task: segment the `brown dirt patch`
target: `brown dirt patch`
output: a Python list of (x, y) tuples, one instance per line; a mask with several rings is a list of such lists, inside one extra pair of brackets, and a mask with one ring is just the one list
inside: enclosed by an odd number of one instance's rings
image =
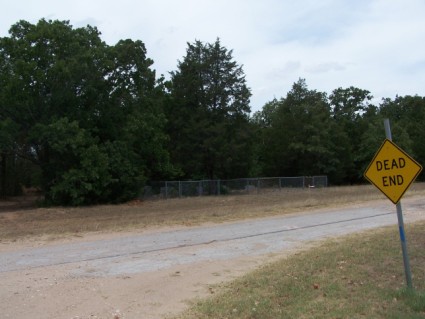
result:
[[(88, 207), (60, 207), (40, 208), (35, 205), (38, 197), (34, 196), (14, 198), (0, 201), (0, 242), (32, 239), (36, 237), (52, 240), (70, 236), (81, 236), (90, 233), (139, 231), (154, 227), (183, 226), (190, 226), (208, 223), (219, 223), (251, 218), (259, 218), (280, 215), (313, 209), (345, 205), (350, 205), (367, 201), (383, 199), (383, 195), (369, 185), (315, 189), (287, 189), (280, 191), (250, 195), (197, 197), (150, 201), (135, 200), (125, 204), (117, 205), (103, 205)], [(425, 194), (425, 183), (418, 183), (413, 185), (406, 196)]]

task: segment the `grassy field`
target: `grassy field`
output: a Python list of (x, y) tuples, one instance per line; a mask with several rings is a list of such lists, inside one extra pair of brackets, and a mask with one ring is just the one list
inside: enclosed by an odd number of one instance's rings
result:
[(425, 318), (425, 222), (406, 226), (413, 277), (414, 292), (406, 289), (400, 242), (397, 227), (392, 227), (355, 235), (341, 239), (329, 240), (319, 246), (266, 266), (236, 281), (213, 290), (223, 291), (210, 299), (198, 302), (178, 319), (198, 319), (205, 318), (223, 319), (228, 318), (241, 319), (312, 318), (319, 319), (324, 318)]
[[(191, 226), (211, 222), (217, 223), (236, 220), (294, 213), (314, 209), (346, 205), (385, 198), (382, 194), (371, 185), (336, 187), (313, 189), (291, 189), (254, 195), (193, 197), (151, 201), (134, 201), (119, 205), (105, 205), (73, 208), (63, 207), (38, 208), (26, 198), (19, 198), (0, 201), (0, 240), (7, 241), (31, 237), (46, 237), (54, 239), (63, 236), (77, 235), (87, 233), (133, 231), (151, 227), (181, 225)], [(413, 184), (406, 196), (425, 194), (425, 183)]]

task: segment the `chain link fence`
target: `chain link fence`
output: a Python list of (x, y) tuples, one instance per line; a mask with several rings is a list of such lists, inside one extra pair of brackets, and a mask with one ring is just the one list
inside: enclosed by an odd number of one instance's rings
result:
[(308, 187), (312, 188), (319, 187), (327, 187), (328, 183), (327, 176), (302, 176), (298, 177), (285, 177), (263, 178), (249, 178), (225, 180), (210, 180), (188, 181), (155, 181), (147, 183), (141, 196), (145, 199), (151, 199), (155, 198), (162, 199), (199, 196), (218, 195), (222, 195), (255, 194), (274, 191), (278, 191), (282, 189), (295, 188), (303, 188)]

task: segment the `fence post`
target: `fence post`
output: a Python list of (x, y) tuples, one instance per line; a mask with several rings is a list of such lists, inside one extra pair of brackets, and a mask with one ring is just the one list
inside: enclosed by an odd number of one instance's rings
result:
[(217, 195), (221, 195), (220, 192), (220, 180), (217, 180)]
[(168, 184), (166, 180), (165, 183), (165, 198), (168, 199)]
[(179, 198), (183, 197), (182, 196), (182, 188), (181, 181), (179, 181)]

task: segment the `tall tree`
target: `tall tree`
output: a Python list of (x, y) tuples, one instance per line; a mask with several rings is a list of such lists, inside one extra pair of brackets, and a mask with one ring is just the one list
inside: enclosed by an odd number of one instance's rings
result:
[(18, 159), (14, 155), (13, 149), (14, 151), (15, 136), (17, 136), (16, 127), (10, 119), (1, 119), (0, 115), (0, 197), (18, 195), (21, 193), (20, 184), (23, 183), (22, 174), (19, 173), (18, 164)]
[[(391, 122), (391, 125), (395, 142), (424, 166), (425, 160), (425, 146), (423, 141), (425, 140), (425, 129), (423, 124), (425, 121), (425, 97), (415, 96), (406, 96), (402, 97), (398, 96), (393, 100), (388, 98), (382, 100), (379, 111), (382, 117), (389, 118)], [(425, 180), (425, 173), (421, 172), (420, 179)]]
[(162, 91), (155, 83), (155, 73), (151, 68), (153, 61), (146, 56), (146, 49), (141, 41), (123, 40), (112, 46), (108, 46), (101, 40), (99, 30), (90, 26), (75, 29), (66, 21), (47, 21), (43, 19), (34, 25), (22, 20), (10, 28), (10, 37), (0, 38), (1, 73), (0, 78), (0, 120), (13, 122), (18, 133), (14, 136), (13, 151), (16, 156), (29, 160), (38, 165), (42, 172), (42, 187), (49, 202), (75, 205), (110, 201), (115, 202), (132, 198), (140, 191), (144, 180), (152, 175), (164, 173), (169, 168), (167, 154), (164, 148), (166, 140), (163, 130), (165, 119), (162, 109)]
[(331, 106), (331, 114), (335, 127), (334, 137), (335, 141), (338, 146), (338, 153), (337, 155), (340, 160), (342, 165), (340, 173), (340, 177), (337, 182), (342, 183), (359, 183), (363, 178), (359, 172), (364, 165), (363, 159), (358, 156), (360, 148), (363, 148), (361, 137), (369, 128), (370, 121), (375, 114), (376, 116), (377, 108), (371, 102), (373, 97), (369, 91), (353, 87), (341, 88), (335, 89), (329, 97), (329, 101)]
[(277, 111), (281, 102), (274, 98), (272, 101), (266, 103), (261, 110), (255, 112), (251, 118), (251, 122), (253, 127), (254, 132), (252, 141), (253, 145), (253, 161), (251, 171), (252, 176), (259, 176), (271, 174), (272, 175), (276, 174), (276, 166), (273, 161), (275, 149), (268, 149), (270, 139), (273, 134), (273, 123), (274, 125)]
[(335, 145), (332, 140), (333, 124), (330, 117), (330, 107), (325, 93), (309, 90), (304, 79), (299, 79), (285, 97), (278, 101), (273, 102), (273, 114), (270, 118), (269, 128), (265, 137), (262, 152), (264, 156), (264, 174), (271, 176), (276, 175), (285, 176), (333, 174), (340, 169), (339, 159), (335, 155)]
[(244, 73), (241, 67), (233, 60), (232, 53), (222, 46), (218, 38), (215, 43), (204, 43), (197, 41), (192, 44), (188, 43), (186, 55), (183, 60), (178, 62), (178, 70), (171, 73), (171, 94), (172, 100), (168, 106), (169, 133), (171, 137), (170, 148), (173, 162), (177, 164), (185, 178), (225, 178), (245, 176), (249, 171), (251, 158), (249, 113), (250, 91), (246, 84)]

